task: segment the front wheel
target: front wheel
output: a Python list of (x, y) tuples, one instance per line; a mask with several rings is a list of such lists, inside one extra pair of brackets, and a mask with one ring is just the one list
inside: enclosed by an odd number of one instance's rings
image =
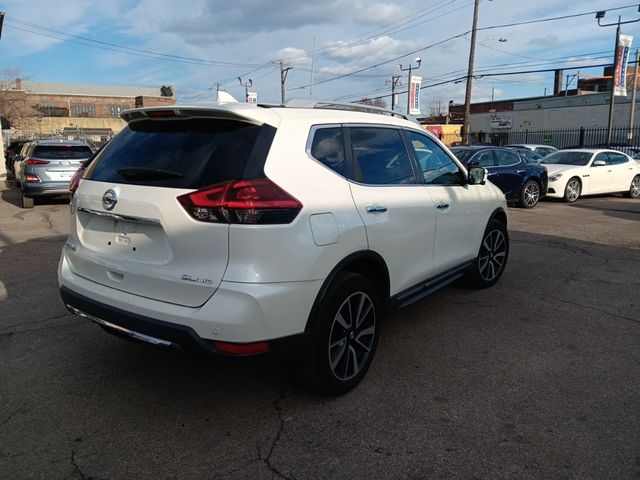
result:
[(540, 198), (541, 190), (539, 184), (534, 180), (528, 180), (525, 184), (521, 192), (520, 197), (520, 203), (523, 208), (532, 208), (536, 206)]
[(509, 237), (505, 224), (497, 220), (490, 220), (484, 233), (478, 254), (470, 270), (467, 274), (468, 283), (475, 288), (486, 288), (496, 283), (503, 274), (508, 259), (509, 249)]
[(346, 393), (355, 387), (365, 375), (371, 364), (377, 347), (382, 311), (379, 294), (374, 285), (362, 275), (345, 271), (337, 276), (312, 315), (312, 329), (311, 346), (305, 354), (304, 371), (302, 380), (308, 385), (324, 394), (339, 395)]
[(581, 184), (579, 179), (574, 177), (570, 179), (565, 188), (564, 200), (568, 203), (572, 203), (576, 201), (580, 197), (581, 191)]
[(625, 193), (625, 197), (626, 196), (630, 198), (640, 198), (640, 175), (636, 175), (633, 179), (630, 186), (629, 191)]

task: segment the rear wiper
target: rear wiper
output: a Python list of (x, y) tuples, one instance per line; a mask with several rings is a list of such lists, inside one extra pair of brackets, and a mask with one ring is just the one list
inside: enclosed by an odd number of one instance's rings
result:
[(183, 174), (179, 172), (147, 167), (123, 167), (116, 170), (119, 175), (128, 180), (138, 181), (145, 180), (157, 180), (175, 178), (183, 178)]

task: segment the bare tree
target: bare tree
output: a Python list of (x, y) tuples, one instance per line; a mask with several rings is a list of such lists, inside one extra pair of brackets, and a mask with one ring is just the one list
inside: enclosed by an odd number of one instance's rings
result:
[(387, 104), (385, 100), (380, 98), (376, 98), (370, 99), (365, 97), (365, 98), (355, 102), (354, 103), (373, 106), (381, 108), (387, 108)]
[(36, 113), (32, 107), (28, 105), (26, 95), (21, 85), (21, 80), (20, 69), (9, 69), (2, 72), (2, 79), (0, 79), (0, 116), (7, 118), (13, 127), (18, 127), (24, 123), (27, 117), (33, 117)]
[(444, 105), (442, 99), (438, 98), (433, 98), (432, 102), (430, 104), (429, 109), (429, 113), (432, 117), (444, 115), (446, 113), (444, 110)]

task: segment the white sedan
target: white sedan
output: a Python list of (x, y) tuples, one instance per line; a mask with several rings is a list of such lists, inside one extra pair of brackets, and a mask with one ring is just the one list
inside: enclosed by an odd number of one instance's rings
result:
[(614, 150), (596, 149), (574, 149), (557, 151), (544, 158), (541, 163), (548, 169), (548, 197), (562, 198), (569, 203), (575, 202), (581, 195), (587, 195), (613, 193), (623, 193), (632, 198), (640, 198), (640, 164), (625, 154)]

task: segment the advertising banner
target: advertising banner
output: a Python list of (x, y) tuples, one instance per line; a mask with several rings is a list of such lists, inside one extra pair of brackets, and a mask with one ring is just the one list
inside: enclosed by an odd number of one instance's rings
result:
[(421, 82), (422, 78), (417, 76), (411, 76), (410, 80), (409, 91), (409, 102), (408, 115), (420, 115), (420, 92)]
[(490, 123), (492, 129), (511, 129), (512, 127), (512, 119), (510, 118), (493, 118), (495, 119), (491, 119)]
[(247, 103), (256, 105), (257, 103), (257, 92), (248, 92), (247, 95)]
[(627, 84), (626, 80), (628, 59), (633, 37), (626, 35), (619, 35), (618, 47), (615, 53), (616, 66), (614, 74), (614, 96), (626, 96), (627, 92)]

